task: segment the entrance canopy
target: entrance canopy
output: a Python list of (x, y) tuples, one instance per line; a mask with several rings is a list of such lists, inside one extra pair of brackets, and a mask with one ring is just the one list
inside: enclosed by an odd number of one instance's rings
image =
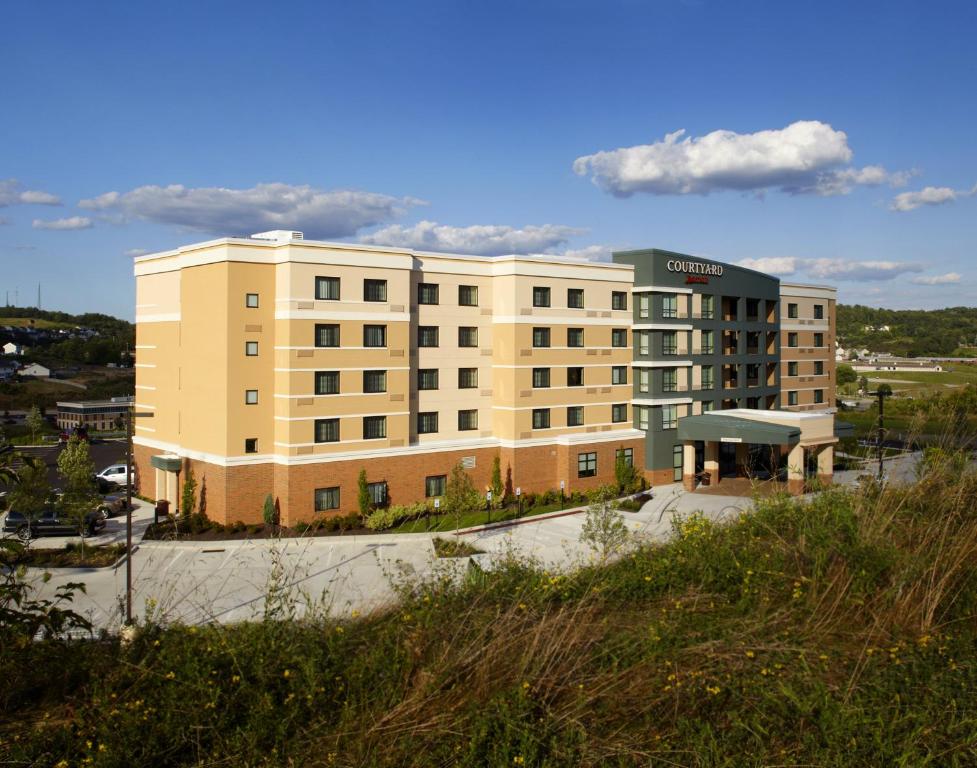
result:
[(677, 436), (680, 441), (705, 441), (775, 445), (794, 445), (800, 441), (801, 430), (799, 426), (788, 425), (728, 415), (720, 412), (711, 412), (702, 415), (682, 417), (677, 422)]

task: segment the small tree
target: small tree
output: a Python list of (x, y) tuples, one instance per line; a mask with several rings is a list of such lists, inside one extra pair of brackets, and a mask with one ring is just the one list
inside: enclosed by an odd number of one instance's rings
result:
[(482, 509), (483, 499), (475, 488), (471, 479), (460, 462), (453, 467), (446, 486), (445, 495), (445, 501), (446, 511), (454, 515), (456, 520), (456, 529), (461, 527), (461, 519), (463, 515), (476, 512)]
[(39, 517), (43, 511), (51, 493), (51, 488), (47, 475), (46, 467), (42, 464), (31, 463), (23, 466), (12, 479), (14, 483), (8, 497), (9, 507), (21, 513), (30, 522)]
[(371, 499), (368, 486), (366, 470), (364, 468), (360, 470), (358, 477), (358, 506), (361, 517), (366, 518), (371, 510)]
[(857, 375), (852, 366), (845, 364), (839, 364), (836, 369), (836, 383), (839, 387), (842, 386), (855, 383), (857, 380)]
[(863, 375), (859, 380), (858, 385), (860, 390), (867, 393), (868, 387), (868, 379)]
[(271, 493), (266, 495), (263, 506), (263, 520), (266, 526), (274, 527), (277, 523), (277, 511), (274, 499)]
[(613, 503), (615, 493), (613, 487), (604, 484), (590, 495), (591, 502), (584, 520), (579, 540), (587, 545), (597, 553), (602, 564), (615, 552), (619, 551), (629, 540), (630, 534), (622, 516)]
[(493, 460), (493, 464), (490, 489), (492, 492), (494, 507), (500, 508), (504, 505), (505, 488), (502, 480), (500, 456), (497, 454)]
[(633, 466), (628, 463), (626, 459), (624, 450), (620, 448), (616, 451), (615, 462), (615, 476), (617, 483), (619, 493), (631, 492), (634, 487), (637, 474)]
[(44, 422), (43, 415), (36, 404), (31, 406), (25, 418), (25, 423), (31, 434), (31, 443), (36, 445), (38, 433), (43, 430)]
[(188, 465), (182, 491), (181, 514), (182, 520), (189, 523), (196, 503), (196, 492), (197, 484), (192, 467)]
[(95, 465), (89, 453), (89, 447), (87, 442), (72, 438), (58, 456), (57, 465), (65, 485), (61, 503), (63, 512), (82, 530), (85, 525), (88, 514), (93, 511), (98, 497), (94, 481)]

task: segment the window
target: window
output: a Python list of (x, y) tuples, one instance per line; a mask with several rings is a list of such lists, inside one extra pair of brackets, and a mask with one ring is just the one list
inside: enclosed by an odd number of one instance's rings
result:
[(673, 448), (673, 481), (682, 481), (684, 458), (682, 445), (675, 445)]
[(646, 368), (637, 368), (638, 389), (640, 393), (646, 393), (650, 391), (650, 371)]
[(702, 402), (702, 412), (704, 413), (709, 412), (714, 410), (714, 402), (710, 400)]
[(418, 369), (418, 382), (417, 386), (418, 390), (437, 390), (439, 387), (439, 373), (438, 369)]
[(788, 394), (788, 406), (796, 406), (798, 403), (798, 395), (797, 391), (788, 391), (787, 396)]
[(364, 325), (364, 347), (386, 347), (386, 325)]
[(567, 367), (567, 387), (574, 387), (583, 386), (584, 376), (584, 371), (583, 367)]
[(340, 300), (340, 278), (336, 277), (316, 277), (315, 282), (315, 296), (316, 300)]
[(795, 319), (798, 317), (798, 304), (794, 303), (788, 303), (788, 318)]
[(641, 318), (649, 318), (650, 314), (650, 295), (646, 294), (641, 294), (638, 296), (639, 316)]
[(627, 329), (614, 328), (616, 329), (612, 329), (612, 335), (611, 337), (612, 347), (622, 348), (627, 346)]
[(612, 385), (620, 385), (628, 383), (627, 374), (627, 366), (612, 366)]
[(371, 504), (375, 507), (384, 507), (387, 503), (387, 483), (384, 481), (367, 483), (367, 492), (370, 498)]
[(363, 371), (363, 393), (381, 393), (386, 392), (386, 371)]
[(458, 385), (459, 389), (469, 389), (478, 387), (478, 368), (460, 368), (458, 372)]
[(258, 356), (258, 341), (246, 341), (246, 356)]
[(551, 307), (550, 292), (550, 288), (546, 287), (533, 287), (533, 307)]
[(365, 279), (363, 292), (364, 294), (364, 301), (371, 302), (386, 302), (387, 298), (387, 280)]
[(711, 365), (706, 365), (701, 367), (701, 389), (706, 390), (711, 390), (714, 386), (714, 367)]
[(472, 409), (470, 410), (458, 410), (458, 427), (459, 431), (466, 431), (478, 429), (478, 409)]
[(814, 389), (814, 401), (816, 404), (820, 404), (824, 402), (824, 393), (823, 389)]
[(616, 292), (612, 292), (612, 310), (627, 310), (628, 306), (627, 299), (627, 292)]
[(701, 336), (701, 342), (702, 346), (701, 353), (705, 355), (712, 355), (714, 352), (714, 331), (710, 330), (703, 330)]
[(824, 347), (824, 337), (823, 333), (817, 332), (813, 334), (814, 340), (814, 347)]
[(678, 316), (677, 305), (677, 295), (667, 294), (662, 296), (662, 318), (675, 318)]
[(386, 437), (386, 416), (367, 416), (363, 418), (363, 439), (380, 439)]
[(567, 346), (573, 348), (584, 347), (584, 329), (580, 328), (567, 328)]
[(824, 361), (814, 361), (814, 376), (824, 376)]
[(746, 312), (747, 320), (756, 321), (759, 316), (759, 310), (760, 300), (749, 298), (746, 301)]
[(638, 354), (644, 356), (650, 355), (650, 332), (646, 331), (638, 331), (636, 334), (638, 341)]
[(544, 347), (550, 347), (550, 328), (533, 328), (533, 347), (539, 348)]
[(650, 408), (646, 406), (636, 406), (635, 409), (637, 417), (638, 428), (644, 430), (649, 430), (649, 416)]
[(340, 505), (340, 487), (330, 487), (315, 489), (314, 495), (315, 511), (322, 512), (334, 509), (338, 509)]
[(627, 404), (612, 404), (612, 422), (617, 423), (625, 422), (627, 419)]
[(532, 429), (545, 429), (550, 427), (550, 410), (547, 408), (532, 409)]
[(258, 403), (258, 390), (246, 390), (245, 395), (245, 405), (253, 405)]
[(340, 426), (338, 417), (328, 419), (316, 419), (314, 425), (314, 438), (316, 443), (335, 442), (339, 442), (339, 434)]
[(438, 347), (439, 343), (439, 328), (436, 326), (418, 326), (418, 347)]
[(661, 407), (662, 421), (662, 429), (675, 429), (677, 425), (677, 405), (673, 404), (669, 405), (664, 405)]
[(534, 368), (532, 374), (532, 382), (533, 388), (546, 388), (550, 387), (550, 368)]
[(746, 407), (749, 409), (759, 409), (759, 397), (748, 397)]
[(616, 458), (620, 458), (623, 457), (624, 464), (628, 467), (633, 467), (633, 448), (616, 449)]
[(417, 417), (417, 430), (418, 434), (429, 434), (438, 432), (438, 412), (420, 412)]
[(573, 309), (580, 309), (584, 308), (584, 290), (571, 288), (567, 293), (567, 307)]
[(701, 296), (701, 315), (702, 319), (714, 319), (714, 295), (705, 294)]
[(436, 476), (429, 476), (425, 478), (425, 497), (439, 497), (445, 494), (447, 475), (438, 475)]
[(418, 283), (418, 304), (429, 305), (435, 305), (439, 304), (439, 284), (425, 283)]
[(795, 377), (798, 376), (798, 362), (794, 361), (789, 361), (787, 375), (791, 377)]
[(315, 324), (315, 347), (340, 347), (340, 326), (337, 324)]
[(578, 478), (593, 477), (597, 475), (597, 455), (595, 451), (588, 453), (578, 453)]
[(257, 453), (257, 438), (246, 438), (245, 441), (245, 453)]
[(259, 308), (259, 294), (255, 293), (246, 293), (246, 308)]
[(458, 302), (460, 306), (478, 306), (478, 290), (477, 286), (459, 285)]
[(677, 332), (673, 331), (666, 331), (662, 333), (662, 354), (667, 355), (677, 355)]
[(458, 332), (458, 347), (478, 347), (478, 327), (459, 327)]
[(797, 332), (788, 332), (788, 347), (798, 347), (798, 336)]
[(666, 368), (661, 370), (662, 378), (662, 392), (676, 392), (678, 388), (677, 385), (677, 368)]
[(824, 319), (824, 306), (816, 303), (813, 307), (814, 319)]
[(327, 395), (338, 394), (340, 391), (340, 373), (337, 371), (317, 371), (315, 374), (315, 395)]
[(567, 408), (567, 427), (573, 427), (582, 426), (584, 423), (584, 410), (583, 406), (571, 406)]

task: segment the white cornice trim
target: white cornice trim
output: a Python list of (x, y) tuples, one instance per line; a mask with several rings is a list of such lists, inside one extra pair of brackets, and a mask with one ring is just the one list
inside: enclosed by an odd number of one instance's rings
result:
[(625, 328), (630, 326), (631, 319), (629, 313), (622, 311), (616, 311), (619, 317), (603, 318), (597, 318), (591, 317), (587, 318), (544, 315), (493, 316), (492, 324), (529, 324), (541, 327), (560, 325), (565, 325), (573, 327), (600, 326), (614, 326)]
[(412, 316), (407, 312), (360, 312), (317, 310), (275, 310), (275, 320), (347, 320), (364, 320), (384, 322), (408, 322)]
[(690, 397), (682, 397), (678, 398), (635, 398), (631, 400), (631, 405), (648, 406), (655, 406), (679, 404), (691, 404), (694, 400)]
[(181, 321), (181, 313), (177, 312), (173, 313), (141, 314), (136, 314), (135, 324), (143, 324), (167, 322), (177, 322)]
[(636, 323), (632, 325), (632, 330), (637, 330), (690, 331), (694, 330), (692, 324), (676, 324), (654, 323)]
[(636, 286), (631, 288), (631, 293), (644, 293), (648, 292), (667, 293), (688, 294), (692, 294), (694, 290), (687, 288), (649, 285), (647, 286)]
[(631, 363), (632, 368), (660, 368), (683, 367), (688, 367), (694, 365), (693, 361), (683, 359), (674, 361), (666, 360), (644, 361), (636, 361)]

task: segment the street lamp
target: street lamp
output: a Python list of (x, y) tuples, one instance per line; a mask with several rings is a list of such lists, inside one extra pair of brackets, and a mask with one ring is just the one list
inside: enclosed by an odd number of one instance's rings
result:
[(883, 483), (884, 473), (883, 459), (884, 455), (883, 440), (885, 431), (884, 426), (884, 404), (885, 398), (891, 396), (892, 392), (891, 388), (887, 384), (883, 384), (878, 387), (876, 392), (870, 394), (878, 397), (878, 418), (877, 441), (878, 465), (878, 483)]
[(132, 462), (133, 444), (133, 418), (152, 418), (154, 413), (134, 413), (135, 403), (133, 402), (126, 410), (126, 466), (127, 470), (126, 483), (126, 619), (126, 626), (133, 624), (132, 611), (132, 494), (133, 470)]

